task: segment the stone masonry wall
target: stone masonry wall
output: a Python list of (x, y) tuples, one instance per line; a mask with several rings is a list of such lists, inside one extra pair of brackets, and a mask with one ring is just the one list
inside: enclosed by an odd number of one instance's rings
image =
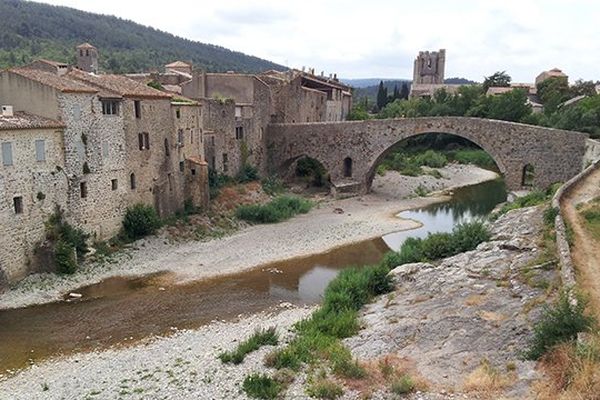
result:
[[(25, 276), (30, 270), (34, 250), (37, 244), (45, 238), (45, 228), (44, 223), (55, 210), (56, 205), (64, 208), (66, 204), (67, 180), (64, 174), (58, 170), (64, 170), (62, 131), (51, 129), (25, 129), (21, 130), (0, 131), (0, 142), (8, 142), (12, 144), (13, 166), (4, 166), (0, 161), (0, 289), (3, 282), (12, 282)], [(45, 140), (45, 161), (36, 161), (35, 140)], [(15, 213), (13, 197), (22, 197), (23, 211), (20, 215)]]
[(510, 190), (521, 188), (524, 167), (530, 163), (535, 169), (534, 187), (546, 187), (556, 182), (568, 180), (580, 171), (585, 149), (586, 134), (494, 120), (459, 117), (433, 117), (330, 123), (296, 124), (274, 124), (269, 127), (267, 141), (270, 168), (275, 172), (288, 167), (301, 156), (309, 156), (320, 161), (329, 172), (334, 184), (344, 181), (344, 159), (348, 157), (352, 160), (352, 180), (359, 183), (363, 191), (369, 189), (377, 166), (396, 143), (406, 138), (429, 132), (450, 133), (470, 140), (490, 154), (496, 162)]

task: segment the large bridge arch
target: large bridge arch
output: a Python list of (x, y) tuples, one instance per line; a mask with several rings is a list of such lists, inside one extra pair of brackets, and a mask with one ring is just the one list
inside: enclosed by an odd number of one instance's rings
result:
[[(535, 171), (534, 186), (544, 188), (556, 182), (568, 180), (581, 170), (587, 134), (495, 120), (460, 117), (426, 117), (413, 118), (325, 123), (271, 124), (267, 131), (267, 145), (270, 171), (278, 171), (290, 160), (304, 155), (319, 160), (329, 172), (332, 183), (336, 186), (352, 182), (362, 191), (369, 191), (375, 167), (397, 142), (427, 133), (447, 133), (464, 138), (474, 143), (490, 154), (503, 174), (508, 188), (515, 190), (521, 188), (523, 168), (527, 165), (532, 165)], [(349, 157), (352, 161), (352, 178), (344, 177), (344, 161)]]

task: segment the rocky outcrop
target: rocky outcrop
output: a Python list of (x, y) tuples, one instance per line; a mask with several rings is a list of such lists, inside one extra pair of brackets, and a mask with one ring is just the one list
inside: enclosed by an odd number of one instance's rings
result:
[(514, 377), (506, 389), (509, 397), (526, 398), (530, 381), (536, 375), (533, 363), (521, 360), (520, 353), (526, 346), (532, 323), (540, 313), (540, 305), (546, 302), (546, 288), (559, 279), (552, 262), (539, 266), (535, 264), (541, 252), (538, 242), (542, 228), (541, 215), (543, 210), (539, 207), (511, 211), (493, 224), (491, 241), (479, 245), (477, 249), (447, 258), (436, 264), (421, 263), (401, 265), (390, 272), (397, 285), (395, 291), (379, 299), (365, 308), (362, 314), (364, 327), (357, 336), (347, 339), (346, 343), (359, 359), (373, 359), (389, 354), (394, 354), (414, 360), (420, 373), (430, 382), (433, 390), (461, 390), (465, 378), (485, 360), (503, 374), (509, 369)]

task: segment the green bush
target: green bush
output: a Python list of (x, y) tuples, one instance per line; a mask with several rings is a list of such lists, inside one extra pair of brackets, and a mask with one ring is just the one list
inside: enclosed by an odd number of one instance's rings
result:
[(415, 389), (415, 385), (411, 377), (405, 374), (400, 377), (393, 382), (391, 386), (391, 390), (393, 394), (401, 395), (406, 394), (411, 392)]
[(473, 164), (485, 168), (494, 168), (496, 165), (492, 157), (488, 153), (483, 150), (479, 149), (462, 149), (454, 151), (448, 153), (449, 157), (454, 160), (462, 164)]
[(576, 300), (576, 304), (571, 304), (569, 291), (562, 291), (559, 297), (553, 306), (549, 307), (545, 307), (542, 317), (534, 326), (534, 334), (530, 342), (529, 347), (525, 355), (528, 359), (537, 360), (555, 345), (565, 342), (576, 341), (578, 333), (587, 331), (594, 325), (594, 318), (585, 315), (585, 309), (587, 303), (583, 297), (577, 293), (573, 293)]
[(237, 181), (240, 183), (245, 183), (259, 180), (259, 177), (257, 168), (253, 166), (248, 164), (244, 164), (241, 168), (240, 171), (237, 176)]
[(75, 249), (73, 246), (62, 239), (59, 239), (56, 243), (54, 247), (54, 257), (58, 273), (65, 274), (72, 274), (76, 272), (77, 268), (77, 262), (75, 256)]
[(476, 221), (457, 225), (451, 233), (430, 233), (425, 239), (415, 238), (407, 238), (402, 245), (398, 252), (388, 252), (384, 257), (382, 264), (389, 268), (393, 268), (400, 265), (408, 263), (431, 261), (474, 249), (481, 243), (489, 240), (490, 235), (488, 230), (482, 222)]
[(285, 190), (282, 180), (273, 176), (265, 178), (261, 181), (262, 188), (265, 193), (271, 196), (273, 196), (281, 193)]
[(124, 232), (127, 237), (132, 240), (135, 240), (154, 233), (161, 226), (161, 222), (155, 209), (151, 206), (139, 203), (127, 208), (125, 216), (122, 223)]
[(414, 161), (417, 165), (422, 166), (427, 166), (431, 168), (440, 168), (446, 166), (448, 161), (446, 156), (444, 154), (437, 152), (433, 150), (428, 150), (423, 153), (418, 154), (414, 157)]
[(554, 226), (556, 217), (559, 213), (560, 212), (559, 208), (555, 207), (549, 207), (544, 211), (543, 218), (544, 223), (548, 226)]
[(268, 376), (263, 374), (252, 374), (245, 377), (242, 388), (248, 396), (252, 398), (263, 399), (275, 399), (279, 394), (282, 389), (282, 385)]
[(310, 201), (294, 196), (281, 196), (264, 205), (243, 205), (238, 207), (236, 211), (236, 216), (240, 219), (255, 223), (274, 223), (286, 220), (297, 214), (303, 214), (309, 212), (313, 205)]
[(278, 345), (278, 336), (274, 327), (270, 328), (265, 330), (257, 330), (246, 340), (238, 345), (234, 351), (224, 352), (220, 353), (218, 357), (224, 363), (240, 364), (244, 359), (247, 354), (256, 350), (265, 345)]
[(321, 378), (309, 384), (306, 391), (309, 396), (320, 399), (334, 400), (343, 395), (343, 388), (335, 382), (325, 379)]

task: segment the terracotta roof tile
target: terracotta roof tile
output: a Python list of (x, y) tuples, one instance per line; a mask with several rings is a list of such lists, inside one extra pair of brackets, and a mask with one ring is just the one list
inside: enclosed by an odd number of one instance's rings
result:
[(78, 70), (73, 70), (66, 75), (89, 85), (102, 89), (105, 91), (112, 92), (124, 97), (160, 98), (171, 98), (171, 95), (150, 87), (142, 83), (122, 75), (117, 75), (105, 74), (97, 75), (88, 73)]
[(36, 115), (23, 112), (15, 112), (13, 117), (9, 117), (0, 115), (0, 130), (36, 129), (49, 128), (51, 129), (64, 128), (64, 123)]
[(14, 68), (7, 71), (40, 83), (54, 88), (62, 92), (83, 93), (96, 93), (98, 90), (79, 81), (70, 78), (65, 75), (60, 76), (53, 73), (35, 69), (21, 68)]

